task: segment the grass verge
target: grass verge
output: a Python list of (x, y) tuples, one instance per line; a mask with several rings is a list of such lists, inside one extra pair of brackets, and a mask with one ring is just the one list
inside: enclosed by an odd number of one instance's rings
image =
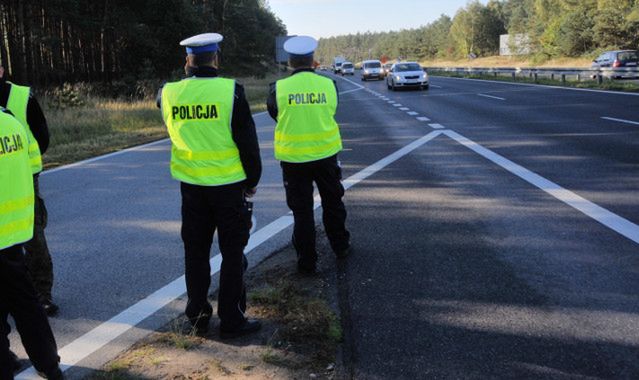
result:
[(584, 80), (580, 81), (572, 80), (567, 80), (564, 82), (547, 78), (539, 78), (535, 80), (532, 78), (518, 76), (515, 81), (511, 76), (501, 76), (457, 73), (442, 71), (435, 71), (429, 70), (429, 75), (436, 76), (487, 80), (533, 84), (538, 84), (561, 87), (566, 87), (590, 89), (595, 89), (612, 91), (631, 92), (639, 92), (639, 84), (626, 82), (622, 82), (606, 79), (601, 85), (595, 80)]
[[(113, 100), (73, 94), (75, 98), (80, 97), (79, 101), (67, 107), (61, 107), (58, 99), (44, 97), (40, 101), (48, 121), (51, 138), (50, 146), (43, 158), (45, 169), (74, 162), (168, 137), (162, 118), (154, 100), (137, 101), (133, 100)], [(268, 95), (268, 84), (282, 77), (278, 74), (271, 74), (262, 79), (248, 78), (237, 78), (238, 83), (243, 84), (252, 112), (260, 112), (266, 110), (265, 102)]]

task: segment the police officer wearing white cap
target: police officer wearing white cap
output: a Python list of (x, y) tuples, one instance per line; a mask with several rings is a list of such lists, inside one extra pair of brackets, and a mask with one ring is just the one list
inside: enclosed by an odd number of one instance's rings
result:
[(298, 36), (285, 41), (284, 48), (289, 54), (289, 64), (294, 71), (291, 76), (272, 84), (267, 102), (268, 111), (272, 118), (277, 121), (274, 143), (275, 156), (281, 163), (287, 203), (294, 216), (293, 244), (298, 256), (298, 271), (305, 274), (315, 273), (317, 260), (313, 192), (313, 182), (317, 185), (322, 203), (324, 227), (332, 249), (338, 258), (342, 258), (350, 254), (350, 234), (345, 225), (347, 213), (343, 201), (344, 189), (341, 183), (341, 169), (336, 155), (342, 150), (342, 143), (338, 125), (334, 118), (339, 100), (335, 81), (315, 73), (313, 68), (314, 62), (313, 54), (318, 44), (312, 37)]
[(186, 47), (187, 54), (185, 70), (188, 77), (178, 82), (167, 83), (160, 92), (158, 102), (172, 142), (171, 171), (173, 178), (181, 182), (182, 206), (182, 235), (185, 251), (185, 272), (188, 300), (185, 313), (198, 333), (206, 333), (213, 310), (207, 298), (210, 282), (210, 251), (214, 234), (217, 229), (220, 250), (222, 257), (218, 303), (218, 315), (220, 319), (220, 337), (232, 338), (260, 330), (261, 322), (245, 318), (246, 292), (243, 275), (248, 265), (243, 251), (249, 239), (250, 215), (246, 199), (254, 196), (261, 173), (261, 161), (255, 126), (243, 88), (233, 80), (218, 77), (219, 44), (224, 37), (215, 33), (206, 33), (183, 40), (180, 44)]

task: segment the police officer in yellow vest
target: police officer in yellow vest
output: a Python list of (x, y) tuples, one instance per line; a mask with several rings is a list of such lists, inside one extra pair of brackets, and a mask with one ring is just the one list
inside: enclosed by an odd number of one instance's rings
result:
[(274, 147), (276, 159), (281, 161), (287, 203), (294, 216), (293, 244), (298, 254), (298, 270), (302, 273), (315, 273), (317, 259), (314, 215), (313, 182), (317, 185), (322, 203), (324, 226), (333, 251), (339, 259), (350, 254), (350, 235), (345, 226), (347, 213), (343, 201), (344, 189), (341, 183), (341, 169), (336, 155), (343, 149), (338, 125), (334, 118), (338, 103), (338, 94), (335, 82), (330, 79), (315, 73), (313, 67), (314, 61), (313, 54), (317, 46), (317, 40), (306, 36), (297, 36), (286, 41), (284, 48), (290, 55), (289, 64), (294, 70), (291, 76), (272, 85), (267, 104), (269, 113), (277, 123), (275, 130)]
[(32, 173), (29, 161), (29, 135), (24, 126), (5, 109), (0, 107), (0, 379), (13, 379), (13, 372), (18, 368), (15, 358), (9, 349), (9, 339), (10, 327), (7, 320), (10, 314), (13, 318), (26, 350), (35, 368), (49, 379), (59, 379), (63, 377), (58, 365), (59, 361), (56, 343), (43, 308), (39, 302), (37, 294), (26, 267), (23, 249), (23, 244), (32, 238), (34, 225), (34, 194)]
[(35, 214), (34, 235), (32, 239), (24, 245), (27, 265), (42, 304), (48, 315), (54, 315), (58, 310), (58, 306), (52, 302), (52, 290), (54, 277), (52, 262), (45, 235), (45, 229), (47, 222), (47, 212), (45, 204), (40, 194), (39, 185), (39, 174), (42, 170), (42, 160), (41, 155), (46, 151), (49, 144), (49, 133), (47, 123), (40, 106), (28, 87), (16, 85), (6, 80), (3, 67), (0, 65), (0, 106), (10, 110), (15, 117), (26, 127), (30, 138), (30, 144), (28, 149), (33, 178), (35, 194)]
[(216, 228), (222, 257), (218, 303), (218, 315), (220, 319), (220, 337), (231, 338), (260, 330), (260, 322), (246, 318), (246, 292), (243, 276), (247, 263), (243, 251), (248, 241), (251, 221), (246, 199), (254, 194), (261, 175), (261, 161), (255, 126), (243, 88), (233, 80), (219, 77), (217, 68), (219, 63), (218, 52), (222, 36), (215, 33), (208, 33), (188, 38), (180, 43), (187, 49), (187, 63), (184, 69), (190, 77), (164, 86), (158, 100), (172, 142), (171, 171), (173, 178), (181, 182), (182, 204), (182, 237), (185, 249), (185, 271), (188, 299), (186, 314), (198, 333), (206, 333), (213, 309), (207, 299), (210, 282), (210, 250)]

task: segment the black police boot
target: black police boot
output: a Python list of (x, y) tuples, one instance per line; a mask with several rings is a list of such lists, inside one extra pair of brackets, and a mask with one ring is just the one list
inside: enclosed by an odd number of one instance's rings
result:
[(56, 368), (55, 370), (45, 373), (41, 372), (37, 372), (39, 376), (49, 380), (63, 380), (64, 376), (60, 368)]
[(231, 339), (250, 334), (258, 331), (261, 329), (262, 325), (260, 321), (256, 320), (247, 319), (238, 327), (234, 329), (230, 330), (225, 330), (220, 327), (220, 339)]

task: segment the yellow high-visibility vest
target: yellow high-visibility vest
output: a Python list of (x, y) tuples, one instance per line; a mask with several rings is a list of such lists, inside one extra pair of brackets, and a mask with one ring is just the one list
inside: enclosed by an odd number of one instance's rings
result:
[(30, 143), (28, 149), (30, 163), (32, 174), (36, 174), (42, 172), (42, 157), (39, 145), (32, 132), (27, 120), (27, 109), (30, 93), (30, 87), (22, 86), (10, 83), (11, 87), (6, 109), (11, 111), (17, 120), (26, 128)]
[(28, 156), (29, 137), (24, 127), (17, 119), (0, 109), (0, 249), (4, 249), (30, 240), (33, 236), (34, 222), (34, 197), (33, 178)]
[(311, 72), (302, 72), (276, 82), (276, 96), (278, 111), (277, 124), (275, 130), (274, 147), (276, 159), (286, 162), (299, 163), (314, 161), (332, 156), (342, 150), (342, 142), (338, 125), (334, 118), (337, 108), (338, 100), (336, 88), (332, 80)]
[(189, 78), (178, 82), (168, 83), (164, 86), (162, 93), (162, 114), (172, 142), (171, 172), (174, 179), (191, 184), (209, 186), (216, 186), (240, 182), (247, 178), (240, 159), (239, 151), (232, 137), (231, 122), (235, 90), (235, 81), (217, 77), (215, 78)]

